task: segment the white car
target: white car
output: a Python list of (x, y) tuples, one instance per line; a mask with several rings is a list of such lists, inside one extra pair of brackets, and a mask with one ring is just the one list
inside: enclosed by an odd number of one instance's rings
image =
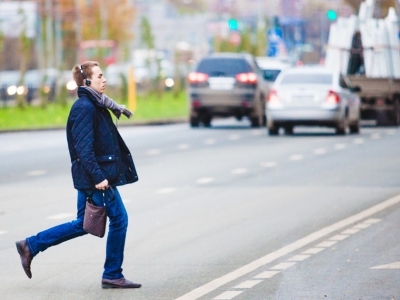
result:
[(281, 71), (289, 68), (293, 66), (293, 63), (288, 58), (262, 57), (256, 57), (256, 61), (263, 74), (264, 80), (265, 80), (272, 83), (274, 82)]
[(360, 127), (360, 98), (353, 92), (360, 92), (360, 87), (352, 87), (350, 82), (347, 77), (333, 71), (320, 67), (297, 67), (282, 71), (271, 88), (266, 106), (267, 120), (267, 127), (270, 135), (277, 135), (279, 132), (279, 128), (283, 127), (286, 134), (292, 134), (294, 126), (303, 125), (327, 126), (335, 128), (337, 134), (345, 134), (349, 127), (351, 133), (359, 133)]

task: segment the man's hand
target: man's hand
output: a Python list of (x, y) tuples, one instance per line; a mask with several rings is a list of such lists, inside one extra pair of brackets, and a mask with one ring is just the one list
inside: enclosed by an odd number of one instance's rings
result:
[(108, 187), (108, 181), (106, 178), (105, 180), (95, 185), (96, 189), (103, 190), (107, 189)]

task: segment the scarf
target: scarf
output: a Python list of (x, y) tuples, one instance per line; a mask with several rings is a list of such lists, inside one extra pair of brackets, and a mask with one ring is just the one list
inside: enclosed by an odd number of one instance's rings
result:
[(92, 94), (98, 103), (103, 106), (111, 110), (115, 116), (119, 119), (120, 119), (121, 114), (124, 114), (128, 119), (132, 117), (133, 113), (127, 109), (126, 109), (124, 105), (120, 105), (103, 93), (103, 94), (89, 87), (83, 86), (80, 87), (85, 89)]

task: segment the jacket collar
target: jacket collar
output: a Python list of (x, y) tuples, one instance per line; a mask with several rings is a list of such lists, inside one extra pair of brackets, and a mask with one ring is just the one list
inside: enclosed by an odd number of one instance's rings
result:
[(101, 104), (100, 104), (92, 94), (91, 92), (86, 89), (82, 87), (79, 86), (77, 92), (79, 98), (86, 97), (96, 105), (100, 107), (105, 107)]

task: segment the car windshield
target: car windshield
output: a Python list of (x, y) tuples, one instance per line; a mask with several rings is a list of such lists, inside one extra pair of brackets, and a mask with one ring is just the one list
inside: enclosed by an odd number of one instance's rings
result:
[(302, 73), (299, 73), (295, 74), (290, 74), (284, 75), (281, 81), (280, 82), (281, 85), (292, 84), (313, 84), (330, 85), (332, 84), (332, 80), (333, 76), (330, 74), (313, 73), (315, 74), (306, 73), (300, 74)]
[(262, 70), (263, 76), (266, 81), (269, 81), (274, 82), (281, 71), (282, 70)]
[(211, 77), (234, 77), (236, 74), (249, 72), (251, 71), (250, 67), (244, 59), (226, 58), (210, 58), (206, 59), (203, 59), (200, 63), (197, 69), (197, 72), (205, 73)]

